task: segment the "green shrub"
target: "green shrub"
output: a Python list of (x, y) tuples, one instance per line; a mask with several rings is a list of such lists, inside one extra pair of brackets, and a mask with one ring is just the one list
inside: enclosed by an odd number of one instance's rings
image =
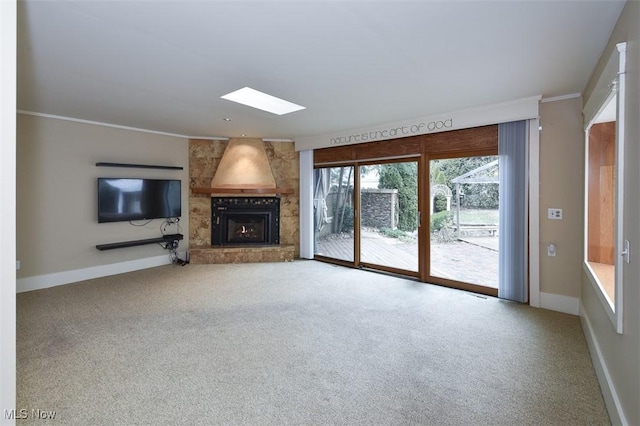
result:
[(379, 229), (379, 232), (384, 235), (393, 238), (402, 238), (407, 236), (406, 232), (399, 229), (393, 229), (385, 227)]
[(439, 231), (447, 227), (451, 227), (453, 224), (453, 211), (442, 211), (437, 213), (432, 214), (431, 217), (430, 229), (432, 233)]
[(439, 194), (434, 197), (434, 208), (435, 212), (441, 212), (446, 211), (447, 205), (447, 197)]
[(344, 215), (342, 223), (341, 232), (348, 232), (354, 229), (354, 210), (352, 204), (346, 204), (344, 207)]
[(397, 189), (398, 193), (398, 228), (405, 231), (414, 231), (417, 229), (418, 211), (418, 199), (417, 184), (418, 180), (417, 173), (417, 162), (412, 161), (404, 163), (393, 163), (380, 165), (378, 170), (379, 176), (379, 188)]

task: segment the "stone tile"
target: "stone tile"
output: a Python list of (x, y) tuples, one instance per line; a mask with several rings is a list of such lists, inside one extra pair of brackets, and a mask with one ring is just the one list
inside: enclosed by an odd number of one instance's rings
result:
[(264, 254), (261, 260), (263, 262), (274, 262), (278, 261), (277, 258), (279, 257), (279, 253), (277, 252), (271, 252), (269, 253), (264, 253)]
[(268, 262), (282, 262), (294, 260), (295, 254), (293, 245), (280, 245), (282, 246), (266, 247), (236, 248), (224, 247), (205, 247), (207, 246), (192, 247), (190, 251), (190, 258), (193, 264), (197, 264), (212, 263), (210, 264), (227, 263), (245, 263)]
[(280, 243), (283, 244), (292, 244), (298, 247), (299, 243), (299, 231), (298, 226), (293, 224), (298, 222), (297, 218), (281, 218)]
[(190, 250), (189, 255), (189, 259), (190, 263), (195, 264), (209, 264), (213, 263), (211, 257), (211, 253), (204, 251), (194, 250)]
[(298, 199), (290, 196), (282, 197), (281, 202), (281, 217), (299, 217), (299, 206)]
[(297, 178), (299, 175), (299, 162), (292, 160), (281, 160), (279, 175), (284, 179)]
[(263, 145), (267, 156), (270, 161), (272, 161), (277, 157), (275, 153), (276, 149), (275, 150), (275, 146), (279, 144), (279, 142), (273, 142), (263, 141)]
[(193, 139), (189, 139), (189, 153), (190, 159), (196, 157), (211, 157), (212, 147), (212, 142), (214, 141), (207, 140)]
[(273, 143), (274, 153), (274, 158), (278, 158), (288, 160), (293, 160), (299, 157), (299, 154), (295, 150), (295, 146), (293, 142), (281, 142), (277, 143)]
[[(211, 181), (211, 177), (209, 176), (205, 176), (207, 177), (195, 178), (191, 178), (190, 181), (190, 188), (201, 188), (201, 187), (205, 188), (210, 187)], [(211, 196), (210, 194), (192, 193), (189, 195), (197, 197), (210, 198)]]
[(201, 197), (191, 196), (189, 199), (189, 209), (190, 215), (210, 217), (211, 213), (211, 201), (210, 197)]
[(204, 218), (197, 218), (193, 220), (190, 219), (190, 246), (206, 246), (210, 245), (211, 241), (210, 219)]
[(274, 159), (269, 158), (271, 169), (276, 180), (279, 183), (283, 176), (282, 175), (282, 160), (277, 158), (272, 158)]
[(228, 144), (228, 141), (211, 141), (212, 143), (211, 157), (219, 160), (222, 156)]
[(297, 177), (293, 178), (281, 179), (281, 184), (283, 187), (290, 188), (294, 189), (294, 194), (287, 195), (290, 196), (297, 196), (299, 193), (299, 179), (300, 178)]
[(190, 178), (208, 178), (210, 182), (210, 180), (213, 175), (215, 171), (214, 163), (214, 159), (211, 157), (191, 157), (189, 161), (189, 174)]

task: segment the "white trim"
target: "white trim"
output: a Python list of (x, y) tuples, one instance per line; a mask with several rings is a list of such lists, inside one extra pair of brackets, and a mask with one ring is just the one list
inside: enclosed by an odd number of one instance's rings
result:
[(540, 162), (540, 132), (539, 128), (540, 122), (538, 118), (529, 120), (529, 174), (528, 178), (529, 186), (529, 251), (529, 305), (535, 307), (540, 307), (540, 275), (539, 271), (540, 265), (540, 229), (539, 204)]
[(442, 132), (515, 121), (526, 120), (538, 117), (540, 96), (534, 96), (527, 98), (496, 104), (439, 114), (432, 116), (415, 118), (398, 122), (385, 123), (364, 128), (350, 129), (328, 134), (297, 138), (294, 143), (296, 151), (338, 146), (351, 145), (368, 142), (386, 140), (401, 140), (405, 137)]
[(606, 103), (606, 99), (610, 96), (613, 87), (613, 83), (616, 79), (619, 71), (619, 52), (614, 50), (608, 60), (597, 81), (597, 82), (588, 98), (584, 101), (583, 114), (584, 119), (583, 124), (585, 132)]
[(229, 137), (225, 137), (205, 136), (184, 136), (184, 138), (190, 139), (207, 140), (224, 141), (228, 141), (229, 139)]
[(15, 425), (15, 420), (4, 417), (5, 409), (16, 408), (16, 252), (16, 97), (17, 77), (16, 73), (17, 29), (17, 0), (0, 0), (0, 183), (0, 199), (2, 199), (2, 208), (0, 212), (0, 227), (3, 237), (3, 243), (0, 247), (0, 412), (0, 425)]
[[(601, 303), (606, 314), (614, 325), (616, 324), (616, 318), (613, 305), (613, 301), (610, 299), (598, 277), (589, 264), (585, 259), (583, 262), (583, 269), (597, 296)], [(585, 257), (586, 260), (586, 254)]]
[(623, 250), (624, 240), (624, 208), (625, 198), (624, 194), (625, 174), (625, 153), (626, 101), (626, 42), (616, 44), (619, 55), (619, 70), (617, 84), (617, 108), (616, 131), (616, 158), (615, 173), (616, 177), (615, 222), (615, 257), (614, 261), (615, 265), (615, 309), (616, 319), (615, 323), (616, 331), (621, 334), (623, 333), (624, 301), (623, 285), (624, 271), (624, 260), (621, 254)]
[[(35, 112), (23, 110), (17, 110), (16, 113), (20, 114), (53, 119), (80, 123), (120, 129), (160, 135), (180, 138), (185, 139), (210, 140), (228, 141), (230, 137), (202, 136), (191, 136), (171, 133), (127, 126), (95, 121), (63, 116)], [(293, 142), (293, 139), (264, 138), (263, 141), (268, 142)]]
[[(265, 142), (294, 142), (294, 140), (293, 139), (279, 138), (263, 138), (262, 140)], [(228, 139), (230, 138), (225, 138)]]
[(589, 319), (582, 303), (580, 303), (580, 318), (584, 334), (590, 353), (593, 366), (597, 376), (610, 419), (612, 424), (617, 425), (627, 425), (629, 424), (626, 418), (612, 379), (608, 369), (591, 323)]
[(63, 116), (35, 112), (23, 110), (17, 110), (16, 113), (20, 114), (53, 119), (80, 123), (120, 129), (140, 132), (187, 139), (216, 140), (228, 140), (228, 137), (195, 136), (190, 136), (159, 131), (152, 130), (133, 127), (95, 121)]
[(148, 133), (181, 138), (188, 139), (188, 136), (164, 132), (119, 125), (108, 123), (62, 116), (41, 113), (22, 110), (17, 110), (17, 113), (21, 114), (53, 119), (94, 125), (140, 132)]
[(580, 298), (572, 297), (561, 295), (541, 292), (539, 293), (540, 299), (540, 307), (542, 308), (574, 315), (579, 315), (580, 309)]
[(307, 259), (314, 259), (314, 227), (313, 196), (314, 192), (313, 179), (313, 150), (300, 151), (299, 165), (300, 171), (299, 193), (300, 193), (299, 207), (300, 213), (300, 257)]
[[(96, 266), (82, 269), (66, 271), (18, 279), (16, 283), (16, 292), (18, 293), (42, 289), (67, 284), (85, 280), (118, 274), (170, 264), (171, 261), (168, 255), (162, 255), (149, 258), (140, 259), (105, 265)], [(185, 253), (183, 252), (178, 254), (183, 257)]]
[(582, 97), (581, 93), (574, 93), (572, 94), (563, 95), (545, 98), (543, 97), (540, 102), (543, 103), (560, 101), (572, 99)]

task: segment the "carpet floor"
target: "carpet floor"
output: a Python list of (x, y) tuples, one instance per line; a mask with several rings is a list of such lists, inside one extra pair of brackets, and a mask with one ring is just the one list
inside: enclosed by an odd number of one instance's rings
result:
[[(19, 294), (17, 298), (17, 408), (27, 414), (18, 424), (96, 425), (315, 424), (530, 425), (606, 425), (609, 420), (578, 317), (401, 278), (300, 259), (290, 263), (166, 266)], [(37, 419), (39, 414), (54, 412), (55, 419)]]

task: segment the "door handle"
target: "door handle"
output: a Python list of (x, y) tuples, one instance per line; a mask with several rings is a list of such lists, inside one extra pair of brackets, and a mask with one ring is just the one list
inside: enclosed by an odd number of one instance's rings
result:
[(620, 254), (624, 259), (624, 260), (628, 265), (630, 262), (630, 244), (629, 240), (625, 240), (624, 242), (624, 246), (623, 250)]

